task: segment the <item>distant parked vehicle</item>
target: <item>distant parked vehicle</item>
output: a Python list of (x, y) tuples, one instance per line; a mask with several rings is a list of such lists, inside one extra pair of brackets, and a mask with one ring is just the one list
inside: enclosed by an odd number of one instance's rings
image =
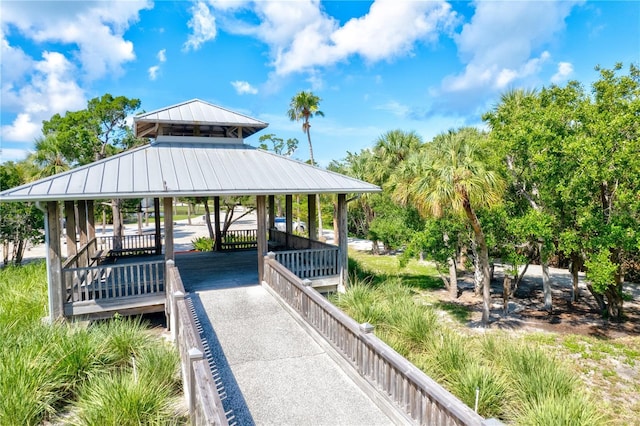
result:
[[(280, 231), (285, 232), (286, 230), (286, 218), (284, 217), (276, 217), (275, 220), (275, 228)], [(292, 228), (294, 231), (301, 232), (305, 232), (306, 230), (306, 223), (302, 221), (299, 222), (295, 221), (292, 224)]]

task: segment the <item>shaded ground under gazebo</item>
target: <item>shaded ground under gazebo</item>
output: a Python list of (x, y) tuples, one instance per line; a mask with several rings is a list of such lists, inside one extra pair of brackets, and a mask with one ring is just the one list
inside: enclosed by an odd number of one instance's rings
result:
[[(150, 138), (151, 143), (75, 169), (1, 192), (0, 202), (22, 201), (37, 202), (46, 213), (45, 231), (50, 315), (52, 319), (63, 317), (105, 317), (117, 312), (128, 314), (164, 310), (165, 296), (164, 280), (166, 261), (174, 259), (172, 209), (174, 198), (193, 197), (209, 197), (213, 199), (216, 250), (255, 250), (259, 279), (263, 272), (263, 259), (269, 250), (277, 250), (278, 260), (301, 278), (321, 280), (333, 277), (343, 285), (347, 272), (347, 194), (381, 191), (377, 186), (252, 147), (244, 143), (244, 139), (267, 127), (266, 123), (196, 99), (134, 117), (136, 136)], [(146, 234), (130, 235), (96, 236), (93, 206), (102, 199), (154, 199), (154, 231)], [(223, 233), (220, 228), (220, 198), (227, 196), (255, 196), (257, 229)], [(316, 194), (332, 194), (336, 196), (338, 224), (335, 247), (316, 240)], [(293, 195), (308, 197), (308, 239), (293, 234), (292, 199)], [(275, 229), (275, 196), (285, 196), (286, 226), (284, 232)], [(66, 230), (66, 253), (62, 252), (61, 238), (63, 217)], [(164, 218), (160, 218), (160, 205), (164, 206)]]

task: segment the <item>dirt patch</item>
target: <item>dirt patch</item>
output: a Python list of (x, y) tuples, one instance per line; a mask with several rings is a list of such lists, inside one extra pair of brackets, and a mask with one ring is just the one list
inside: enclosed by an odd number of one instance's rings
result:
[[(584, 283), (584, 275), (580, 275), (579, 293), (578, 302), (571, 303), (572, 286), (571, 276), (567, 270), (550, 268), (553, 310), (549, 312), (544, 309), (544, 299), (540, 266), (531, 265), (515, 293), (511, 297), (509, 305), (509, 313), (506, 317), (503, 312), (502, 291), (503, 272), (501, 266), (496, 267), (492, 283), (491, 328), (539, 331), (543, 330), (563, 334), (578, 334), (606, 338), (616, 338), (632, 335), (640, 336), (640, 285), (627, 283), (623, 290), (634, 299), (624, 302), (625, 321), (615, 322), (603, 318), (597, 304)], [(473, 290), (473, 277), (465, 275), (459, 283), (460, 295), (455, 302), (466, 306), (472, 311), (471, 326), (479, 324), (481, 316), (481, 297), (475, 296)]]

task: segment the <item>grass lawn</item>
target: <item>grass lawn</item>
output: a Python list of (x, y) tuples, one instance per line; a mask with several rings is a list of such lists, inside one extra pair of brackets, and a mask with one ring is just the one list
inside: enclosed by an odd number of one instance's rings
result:
[(473, 408), (476, 387), (480, 389), (480, 414), (489, 417), (497, 417), (509, 423), (547, 425), (595, 425), (599, 424), (640, 425), (640, 336), (631, 336), (615, 339), (606, 339), (576, 334), (561, 334), (522, 329), (510, 332), (494, 329), (479, 331), (468, 327), (470, 312), (466, 306), (450, 302), (433, 267), (413, 261), (405, 268), (400, 268), (398, 261), (394, 256), (374, 256), (363, 252), (351, 251), (350, 271), (359, 270), (359, 277), (345, 295), (336, 297), (334, 302), (358, 321), (368, 321), (376, 325), (376, 334)]
[(9, 266), (0, 270), (0, 343), (0, 425), (38, 425), (48, 421), (59, 425), (160, 425), (183, 424), (186, 420), (180, 404), (182, 399), (178, 355), (174, 347), (153, 334), (139, 318), (120, 318), (90, 323), (45, 323), (47, 299), (45, 262), (40, 261), (17, 267)]

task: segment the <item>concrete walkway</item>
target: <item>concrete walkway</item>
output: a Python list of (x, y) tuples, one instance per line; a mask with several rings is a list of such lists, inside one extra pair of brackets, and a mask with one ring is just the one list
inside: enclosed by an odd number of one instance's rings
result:
[(223, 402), (226, 411), (233, 411), (232, 423), (243, 425), (385, 425), (394, 424), (361, 390), (265, 288), (257, 284), (256, 253), (239, 253), (176, 255), (176, 262), (200, 323), (201, 334), (207, 343), (208, 354), (217, 383), (223, 388)]

